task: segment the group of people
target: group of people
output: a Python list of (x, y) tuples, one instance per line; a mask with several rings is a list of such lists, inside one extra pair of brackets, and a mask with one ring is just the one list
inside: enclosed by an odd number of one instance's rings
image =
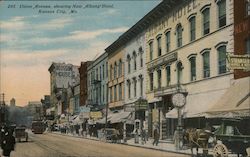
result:
[(11, 150), (12, 152), (15, 148), (15, 137), (13, 135), (14, 130), (10, 128), (5, 127), (7, 126), (2, 126), (1, 131), (0, 138), (2, 151), (3, 156), (8, 157), (10, 156)]

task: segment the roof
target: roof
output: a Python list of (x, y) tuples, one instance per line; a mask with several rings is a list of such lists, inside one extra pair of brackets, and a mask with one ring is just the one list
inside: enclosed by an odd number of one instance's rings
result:
[(191, 0), (164, 0), (159, 4), (141, 19), (128, 30), (124, 33), (115, 41), (109, 46), (105, 49), (106, 52), (110, 54), (114, 52), (122, 46), (141, 33), (146, 29), (152, 25), (152, 23), (153, 23), (162, 18), (168, 12), (178, 5), (181, 2), (186, 2)]

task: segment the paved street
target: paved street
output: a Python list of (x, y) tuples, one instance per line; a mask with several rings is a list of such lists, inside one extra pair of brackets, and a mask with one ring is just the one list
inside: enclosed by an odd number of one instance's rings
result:
[(103, 142), (85, 139), (59, 135), (46, 133), (41, 135), (35, 135), (31, 133), (29, 137), (30, 137), (29, 142), (22, 142), (16, 144), (16, 148), (14, 152), (12, 152), (11, 157), (133, 157), (175, 157), (184, 157), (187, 155), (176, 154), (159, 151), (141, 148), (124, 145), (118, 144), (105, 143)]

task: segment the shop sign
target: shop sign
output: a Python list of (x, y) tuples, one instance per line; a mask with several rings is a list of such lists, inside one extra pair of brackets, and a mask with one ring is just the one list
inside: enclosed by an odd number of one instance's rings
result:
[(245, 70), (249, 71), (250, 69), (250, 55), (228, 55), (229, 68), (234, 70), (235, 69)]
[(132, 104), (128, 104), (130, 105), (125, 105), (124, 107), (124, 111), (127, 112), (134, 112), (135, 110), (135, 106)]
[(102, 112), (98, 111), (94, 112), (90, 112), (90, 116), (93, 120), (94, 119), (102, 118)]
[(136, 101), (135, 104), (135, 109), (136, 111), (141, 110), (147, 110), (148, 108), (148, 104), (147, 100), (144, 99), (140, 99)]

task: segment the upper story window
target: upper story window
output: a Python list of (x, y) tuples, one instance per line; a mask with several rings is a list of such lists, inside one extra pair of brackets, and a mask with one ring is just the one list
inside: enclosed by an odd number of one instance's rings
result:
[(160, 35), (157, 39), (158, 52), (158, 56), (161, 56), (162, 52), (161, 43), (161, 37)]
[(98, 77), (98, 67), (96, 70), (96, 80), (100, 79)]
[(250, 38), (249, 38), (248, 39), (247, 38), (245, 42), (246, 44), (246, 54), (250, 55)]
[(153, 91), (154, 85), (153, 87), (154, 84), (153, 73), (151, 73), (149, 74), (150, 84), (150, 91)]
[(105, 78), (105, 72), (104, 67), (105, 67), (103, 63), (102, 67), (103, 79)]
[(225, 26), (226, 24), (226, 0), (220, 0), (217, 5), (218, 5), (218, 14), (219, 28)]
[(166, 65), (166, 76), (167, 74), (166, 78), (167, 80), (166, 79), (167, 83), (167, 87), (168, 86), (170, 85), (171, 77), (171, 68), (169, 64), (167, 67)]
[(178, 25), (176, 29), (177, 37), (176, 35), (177, 39), (177, 48), (181, 47), (182, 45), (182, 28), (181, 24), (178, 24)]
[(246, 16), (249, 16), (250, 14), (250, 0), (246, 0)]
[(122, 100), (122, 83), (120, 83), (119, 86), (119, 100)]
[(120, 58), (119, 63), (118, 76), (121, 77), (122, 75), (122, 60)]
[(143, 67), (143, 52), (142, 47), (139, 48), (140, 60), (140, 67)]
[(153, 41), (149, 43), (149, 52), (150, 54), (149, 53), (150, 61), (153, 60)]
[(134, 88), (134, 97), (136, 97), (137, 93), (137, 82), (136, 78), (133, 78)]
[(117, 101), (117, 85), (115, 85), (114, 88), (114, 101)]
[(143, 96), (143, 79), (142, 75), (139, 76), (140, 84), (140, 96)]
[(161, 88), (161, 79), (162, 77), (161, 70), (160, 68), (157, 72), (158, 82), (158, 88)]
[(110, 80), (112, 80), (112, 72), (113, 68), (111, 64), (110, 66)]
[(101, 65), (99, 70), (100, 74), (100, 81), (102, 78), (102, 69)]
[(108, 78), (108, 62), (106, 62), (106, 78)]
[(133, 55), (134, 65), (134, 69), (135, 71), (137, 67), (136, 58), (136, 52), (134, 50)]
[(219, 72), (218, 70), (219, 74), (221, 74), (226, 73), (227, 69), (226, 71), (226, 46), (221, 46), (217, 49), (218, 53), (218, 68)]
[(110, 93), (109, 91), (110, 97), (110, 102), (113, 102), (113, 94), (112, 87), (110, 87)]
[(165, 34), (166, 38), (166, 52), (169, 52), (170, 50), (170, 31), (169, 31)]
[(209, 8), (205, 8), (207, 9), (203, 10), (202, 15), (203, 13), (203, 35), (209, 34), (210, 30), (210, 9)]
[(196, 36), (196, 26), (195, 28), (196, 22), (196, 17), (194, 16), (189, 19), (190, 27), (190, 41), (191, 41), (195, 40)]
[(192, 81), (196, 80), (196, 57), (194, 56), (189, 59), (190, 65), (190, 80)]
[(128, 73), (132, 72), (131, 71), (131, 59), (130, 55), (127, 55), (127, 61), (128, 65), (127, 63), (128, 67)]
[(211, 77), (210, 76), (210, 53), (211, 52), (207, 51), (202, 54), (203, 58), (203, 78)]
[(114, 68), (114, 80), (117, 76), (117, 63), (115, 61)]
[(131, 84), (130, 80), (127, 80), (128, 92), (128, 98), (131, 98)]

